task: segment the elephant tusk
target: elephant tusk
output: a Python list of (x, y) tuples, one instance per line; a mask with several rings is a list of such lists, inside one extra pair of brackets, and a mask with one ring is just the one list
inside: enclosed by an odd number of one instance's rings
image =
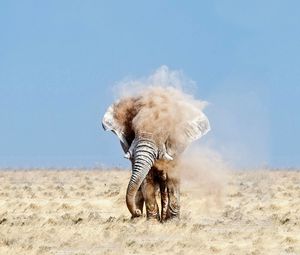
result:
[(164, 159), (169, 160), (170, 160), (170, 161), (174, 159), (172, 156), (171, 156), (166, 152), (165, 154), (164, 152), (164, 156), (163, 154)]
[(124, 154), (124, 158), (129, 159), (131, 159), (131, 154), (128, 150), (128, 152)]
[(166, 147), (166, 146), (164, 143), (161, 148), (161, 150), (159, 154), (160, 154), (161, 158), (166, 159), (164, 160), (168, 160), (170, 161), (174, 159), (170, 154), (168, 154)]

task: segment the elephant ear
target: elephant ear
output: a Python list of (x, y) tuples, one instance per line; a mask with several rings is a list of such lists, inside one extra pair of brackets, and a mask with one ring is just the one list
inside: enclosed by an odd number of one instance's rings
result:
[(184, 125), (184, 132), (186, 139), (187, 142), (190, 143), (200, 138), (206, 134), (210, 131), (210, 125), (209, 121), (207, 117), (204, 113), (200, 112), (202, 113), (196, 118), (188, 122)]
[(118, 136), (119, 139), (121, 143), (123, 150), (126, 151), (129, 149), (129, 145), (125, 134), (125, 126), (119, 123), (115, 116), (115, 106), (113, 103), (107, 110), (104, 115), (102, 122), (103, 129), (106, 131), (111, 131)]
[[(208, 119), (204, 113), (200, 111), (200, 114), (195, 118), (183, 124), (180, 130), (180, 139), (177, 137), (173, 138), (175, 137), (170, 136), (165, 145), (165, 152), (163, 156), (164, 159), (168, 159), (171, 160), (179, 154), (183, 152), (190, 144), (191, 143), (196, 140), (207, 134), (210, 130), (210, 124)], [(180, 142), (173, 142), (175, 141), (179, 141)]]

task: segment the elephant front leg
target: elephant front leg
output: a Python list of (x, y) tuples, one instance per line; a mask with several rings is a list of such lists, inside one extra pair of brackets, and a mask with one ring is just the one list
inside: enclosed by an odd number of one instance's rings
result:
[(180, 217), (180, 179), (176, 176), (168, 175), (167, 180), (168, 201), (168, 206), (166, 216), (167, 219), (178, 218)]
[(167, 218), (168, 202), (169, 198), (168, 197), (167, 180), (167, 176), (165, 172), (163, 171), (158, 171), (158, 176), (157, 176), (160, 189), (161, 201), (161, 221), (164, 222)]
[(146, 207), (147, 219), (155, 219), (159, 220), (159, 210), (156, 199), (155, 195), (156, 185), (154, 177), (154, 173), (153, 169), (151, 169), (144, 180), (141, 186), (143, 195), (145, 202)]

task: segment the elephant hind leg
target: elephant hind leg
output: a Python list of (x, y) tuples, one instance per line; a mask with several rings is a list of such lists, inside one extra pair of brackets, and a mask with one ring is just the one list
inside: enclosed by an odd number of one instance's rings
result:
[(180, 217), (180, 182), (178, 177), (168, 175), (167, 181), (168, 201), (168, 206), (166, 216), (167, 219), (178, 218)]

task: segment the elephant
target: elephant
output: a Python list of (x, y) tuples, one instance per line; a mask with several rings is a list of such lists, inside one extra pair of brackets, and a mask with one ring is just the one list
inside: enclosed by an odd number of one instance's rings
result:
[[(145, 90), (139, 94), (122, 98), (109, 106), (103, 117), (102, 124), (104, 130), (112, 131), (119, 139), (122, 147), (125, 153), (124, 157), (129, 159), (132, 164), (132, 171), (126, 193), (126, 204), (133, 218), (141, 216), (144, 202), (146, 206), (147, 219), (155, 218), (164, 221), (170, 218), (179, 218), (180, 214), (180, 169), (176, 168), (183, 152), (188, 146), (192, 142), (198, 139), (210, 131), (210, 124), (206, 115), (202, 112), (203, 104), (175, 88), (165, 87), (152, 87)], [(155, 196), (156, 189), (160, 189), (161, 199), (161, 215), (159, 215), (159, 211)]]

